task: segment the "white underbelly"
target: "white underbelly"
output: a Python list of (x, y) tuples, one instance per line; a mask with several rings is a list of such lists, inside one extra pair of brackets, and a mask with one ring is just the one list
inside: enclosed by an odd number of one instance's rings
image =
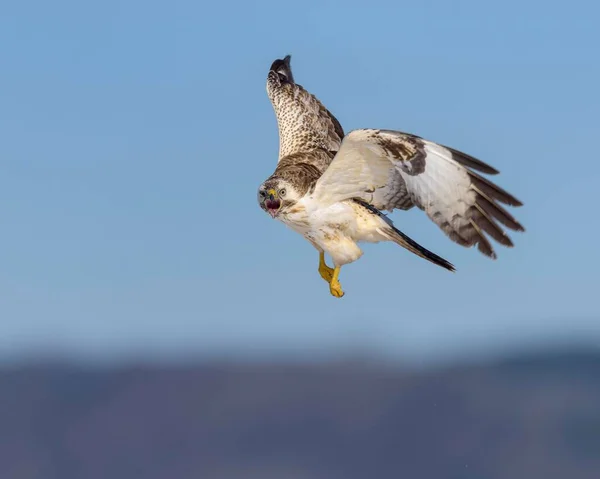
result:
[(324, 208), (311, 208), (312, 205), (306, 205), (299, 213), (285, 215), (281, 220), (292, 229), (307, 238), (310, 242), (330, 255), (336, 264), (344, 264), (357, 260), (362, 254), (357, 242), (377, 242), (386, 238), (377, 230), (386, 223), (380, 218), (353, 202), (347, 201), (334, 204)]

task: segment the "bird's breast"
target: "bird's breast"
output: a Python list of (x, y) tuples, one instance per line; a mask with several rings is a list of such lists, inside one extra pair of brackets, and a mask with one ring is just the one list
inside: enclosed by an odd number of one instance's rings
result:
[(288, 226), (301, 233), (304, 233), (306, 229), (310, 227), (310, 219), (305, 206), (300, 201), (286, 210), (281, 212), (279, 216), (279, 219)]
[(377, 226), (381, 226), (378, 218), (356, 204), (348, 201), (336, 203), (329, 205), (319, 205), (311, 203), (311, 198), (304, 198), (297, 203), (279, 215), (279, 219), (292, 229), (299, 233), (317, 240), (336, 241), (346, 237), (358, 240), (368, 237), (370, 232)]

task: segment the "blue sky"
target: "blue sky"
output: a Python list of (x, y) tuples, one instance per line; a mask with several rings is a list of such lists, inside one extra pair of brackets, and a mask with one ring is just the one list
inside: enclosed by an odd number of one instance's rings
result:
[[(591, 2), (342, 2), (278, 2), (242, 3), (177, 1), (27, 2), (4, 4), (0, 10), (0, 291), (0, 359), (59, 354), (90, 360), (116, 360), (137, 357), (296, 355), (311, 358), (357, 348), (419, 362), (573, 339), (600, 345), (597, 186), (600, 182), (599, 140), (600, 82), (598, 6)], [(364, 258), (342, 270), (343, 300), (333, 299), (317, 272), (318, 255), (306, 241), (263, 213), (256, 204), (256, 188), (275, 168), (278, 144), (275, 119), (264, 89), (269, 63), (290, 52), (296, 80), (317, 95), (340, 120), (346, 131), (365, 126), (408, 131), (471, 153), (501, 170), (496, 180), (526, 204), (514, 212), (528, 232), (514, 235), (515, 249), (498, 248), (497, 262), (452, 243), (418, 210), (391, 215), (399, 228), (458, 267), (454, 276), (390, 244), (366, 245)]]

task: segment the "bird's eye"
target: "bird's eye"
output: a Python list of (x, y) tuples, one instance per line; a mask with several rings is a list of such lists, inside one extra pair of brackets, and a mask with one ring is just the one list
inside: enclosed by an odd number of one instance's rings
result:
[(260, 196), (262, 197), (266, 197), (266, 191), (264, 190), (260, 190), (259, 193)]
[(281, 189), (279, 192), (279, 196), (282, 197), (284, 197), (286, 195), (286, 191), (285, 189)]

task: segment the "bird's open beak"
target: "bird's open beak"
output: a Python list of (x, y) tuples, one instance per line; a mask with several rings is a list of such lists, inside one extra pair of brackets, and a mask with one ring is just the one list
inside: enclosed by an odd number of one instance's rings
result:
[(265, 205), (268, 212), (274, 219), (277, 215), (281, 207), (281, 202), (277, 195), (277, 192), (273, 189), (269, 189), (267, 192), (268, 195), (265, 201)]

